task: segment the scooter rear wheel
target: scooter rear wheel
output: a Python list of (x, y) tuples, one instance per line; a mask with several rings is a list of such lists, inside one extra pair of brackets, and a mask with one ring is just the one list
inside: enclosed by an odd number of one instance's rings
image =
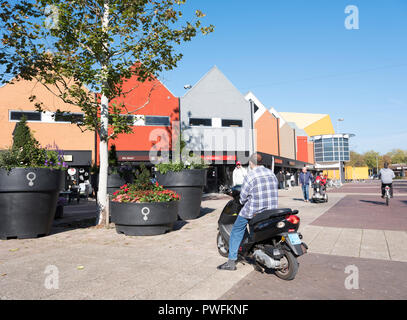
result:
[(287, 251), (284, 252), (284, 256), (280, 261), (281, 263), (285, 265), (282, 269), (276, 270), (275, 271), (276, 276), (284, 280), (293, 280), (295, 277), (298, 271), (299, 265), (297, 260), (291, 252)]
[(219, 254), (224, 257), (228, 257), (229, 251), (227, 246), (222, 236), (219, 231), (217, 238), (217, 245)]

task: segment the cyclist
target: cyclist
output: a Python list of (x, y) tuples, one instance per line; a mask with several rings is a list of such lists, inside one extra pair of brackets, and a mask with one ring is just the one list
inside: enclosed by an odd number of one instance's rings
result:
[(382, 198), (384, 198), (385, 194), (385, 187), (388, 186), (390, 187), (390, 195), (392, 199), (393, 197), (393, 187), (392, 185), (393, 179), (395, 176), (394, 172), (389, 167), (388, 169), (388, 164), (386, 161), (384, 164), (384, 168), (381, 169), (378, 176), (381, 180), (382, 183), (381, 188), (382, 194)]

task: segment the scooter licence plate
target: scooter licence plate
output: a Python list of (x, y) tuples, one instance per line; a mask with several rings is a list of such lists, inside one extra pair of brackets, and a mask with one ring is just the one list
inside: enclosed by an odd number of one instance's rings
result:
[(289, 239), (291, 244), (293, 245), (297, 245), (302, 243), (302, 242), (297, 233), (289, 233), (288, 236)]

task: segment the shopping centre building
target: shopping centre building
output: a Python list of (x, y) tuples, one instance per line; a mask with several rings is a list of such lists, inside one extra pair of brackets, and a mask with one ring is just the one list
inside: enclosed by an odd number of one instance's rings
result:
[[(133, 117), (133, 132), (129, 134), (120, 134), (116, 139), (109, 142), (109, 146), (115, 144), (119, 162), (137, 166), (141, 163), (152, 165), (151, 151), (166, 152), (171, 157), (175, 139), (179, 140), (179, 129), (187, 148), (209, 163), (207, 191), (216, 191), (220, 184), (232, 184), (232, 172), (238, 160), (246, 166), (250, 155), (256, 151), (262, 154), (266, 166), (277, 171), (282, 170), (296, 176), (304, 165), (313, 171), (328, 162), (336, 161), (337, 150), (332, 150), (332, 161), (328, 158), (330, 146), (345, 148), (338, 152), (342, 162), (346, 160), (349, 153), (347, 140), (350, 136), (336, 136), (329, 115), (281, 112), (266, 106), (251, 92), (243, 95), (217, 67), (213, 67), (185, 93), (184, 97), (176, 97), (158, 78), (141, 83), (134, 77), (124, 82), (124, 92), (130, 92), (124, 96), (117, 98), (110, 103), (123, 104)], [(58, 148), (64, 150), (66, 161), (76, 173), (69, 177), (79, 183), (88, 178), (91, 164), (98, 163), (98, 137), (94, 132), (82, 130), (62, 116), (54, 117), (56, 110), (64, 110), (79, 118), (85, 116), (79, 107), (63, 103), (54, 95), (40, 84), (34, 81), (21, 80), (13, 84), (6, 84), (0, 88), (0, 122), (1, 128), (0, 149), (5, 149), (12, 145), (12, 135), (17, 121), (24, 115), (37, 140), (44, 146), (57, 144)], [(36, 112), (34, 103), (28, 98), (33, 95), (44, 104), (45, 113)], [(332, 135), (332, 144), (326, 142), (326, 135)], [(324, 151), (321, 158), (321, 146)]]

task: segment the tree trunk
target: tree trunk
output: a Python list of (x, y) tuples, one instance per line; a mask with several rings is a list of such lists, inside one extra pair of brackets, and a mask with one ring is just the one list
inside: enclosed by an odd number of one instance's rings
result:
[(107, 195), (107, 188), (108, 166), (108, 108), (108, 98), (104, 95), (102, 95), (101, 104), (101, 119), (102, 125), (100, 139), (99, 155), (100, 167), (99, 177), (98, 200), (99, 214), (98, 225), (105, 224), (106, 219)]
[[(101, 112), (101, 123), (100, 138), (99, 157), (100, 165), (98, 197), (98, 206), (99, 212), (98, 225), (104, 225), (107, 220), (107, 200), (108, 202), (107, 193), (108, 162), (108, 136), (109, 138), (108, 129), (109, 107), (109, 100), (105, 93), (107, 86), (108, 68), (107, 61), (102, 67), (102, 81)], [(109, 6), (107, 0), (104, 4), (104, 14), (102, 24), (103, 31), (107, 32), (109, 17)], [(104, 45), (107, 49), (109, 44), (105, 42)]]

